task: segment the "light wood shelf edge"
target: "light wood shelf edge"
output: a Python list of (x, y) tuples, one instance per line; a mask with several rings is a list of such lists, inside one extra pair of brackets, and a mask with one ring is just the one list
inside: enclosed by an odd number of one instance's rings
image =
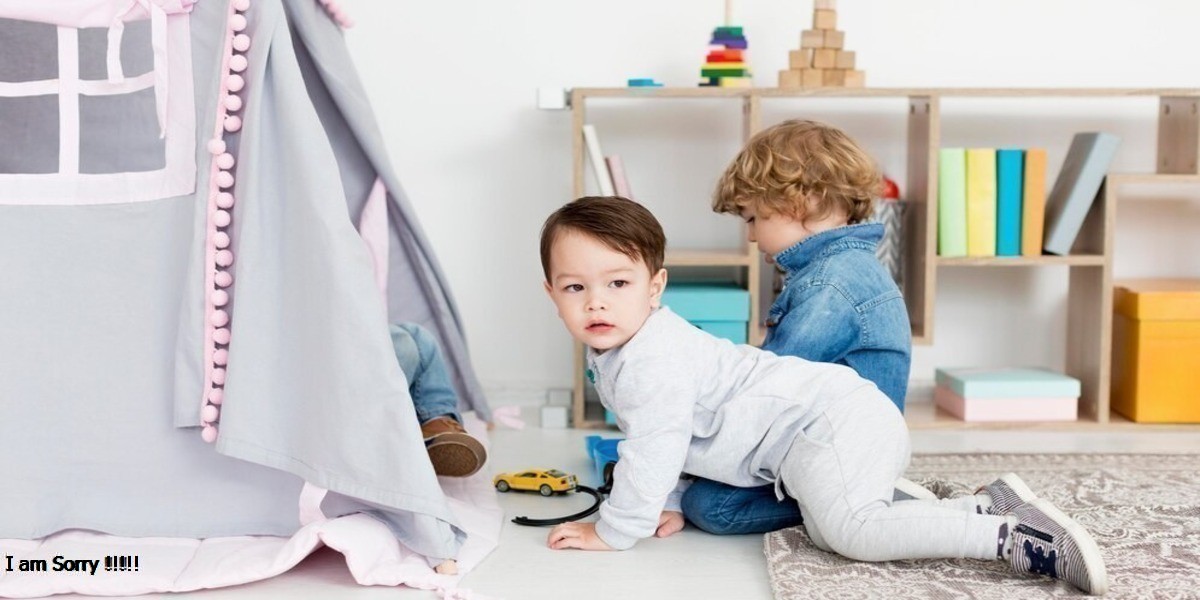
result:
[(1075, 255), (1061, 256), (1046, 255), (1033, 257), (1018, 256), (998, 257), (936, 257), (936, 263), (938, 267), (1020, 267), (1043, 266), (1103, 266), (1108, 260), (1107, 256), (1095, 255)]
[(911, 431), (985, 431), (989, 430), (1002, 431), (1156, 431), (1200, 432), (1200, 424), (1175, 424), (1135, 423), (1116, 413), (1109, 413), (1104, 420), (1082, 417), (1075, 421), (1042, 422), (1024, 421), (1002, 422), (965, 422), (941, 409), (931, 402), (918, 402), (906, 404), (905, 415), (906, 422)]
[(1074, 98), (1085, 97), (1108, 98), (1133, 97), (1200, 97), (1200, 88), (915, 88), (893, 87), (784, 89), (771, 87), (740, 88), (685, 87), (634, 88), (618, 87), (610, 88), (593, 87), (589, 88), (573, 88), (572, 97), (597, 98), (744, 98), (748, 97), (771, 98), (799, 98), (810, 97), (855, 98), (890, 97), (899, 98), (915, 96), (933, 97), (1028, 98), (1062, 97)]

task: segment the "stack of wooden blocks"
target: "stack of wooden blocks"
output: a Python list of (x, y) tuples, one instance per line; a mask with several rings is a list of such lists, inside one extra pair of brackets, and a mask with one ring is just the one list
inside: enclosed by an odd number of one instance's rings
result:
[(844, 49), (845, 33), (837, 29), (836, 0), (814, 0), (813, 28), (802, 32), (800, 49), (789, 52), (789, 69), (779, 71), (779, 88), (863, 87), (865, 83), (865, 73), (855, 69), (855, 53)]

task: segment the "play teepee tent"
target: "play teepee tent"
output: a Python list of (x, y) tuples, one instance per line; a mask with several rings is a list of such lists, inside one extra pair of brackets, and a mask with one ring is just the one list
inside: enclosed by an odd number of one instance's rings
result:
[(291, 536), (301, 528), (300, 491), (306, 484), (329, 490), (319, 506), (325, 517), (364, 515), (385, 526), (401, 545), (431, 559), (457, 556), (467, 535), (428, 464), (405, 379), (393, 355), (386, 323), (412, 320), (430, 329), (441, 342), (464, 409), (491, 418), (468, 360), (461, 324), (443, 276), (396, 179), (335, 19), (340, 13), (314, 0), (0, 0), (0, 319), (0, 539), (35, 540), (68, 530), (89, 530), (117, 536), (205, 539), (249, 535)]

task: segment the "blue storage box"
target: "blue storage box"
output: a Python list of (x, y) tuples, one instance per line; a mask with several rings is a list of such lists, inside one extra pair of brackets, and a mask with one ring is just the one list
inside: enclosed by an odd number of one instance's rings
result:
[[(669, 283), (662, 297), (662, 304), (689, 322), (714, 336), (727, 339), (738, 344), (747, 344), (750, 303), (750, 292), (732, 282), (680, 282)], [(605, 411), (605, 422), (610, 425), (616, 425), (615, 416), (609, 411)]]
[(747, 343), (750, 306), (750, 295), (749, 291), (733, 283), (722, 283), (680, 282), (682, 283), (669, 283), (662, 297), (662, 303), (680, 316), (703, 330), (716, 336), (728, 339), (739, 344)]

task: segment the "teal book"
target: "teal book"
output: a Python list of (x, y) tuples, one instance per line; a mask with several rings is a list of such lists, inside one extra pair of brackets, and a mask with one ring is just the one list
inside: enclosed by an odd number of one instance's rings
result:
[(996, 256), (1021, 256), (1022, 232), (1022, 211), (1024, 151), (1019, 149), (998, 149), (997, 154), (997, 219)]
[(966, 192), (966, 152), (964, 148), (942, 148), (939, 153), (938, 178), (938, 256), (962, 257), (967, 255)]
[(1069, 254), (1084, 221), (1098, 193), (1117, 148), (1119, 137), (1111, 134), (1094, 132), (1075, 134), (1059, 174), (1046, 200), (1046, 212), (1043, 248), (1048, 254), (1063, 255)]
[(1008, 398), (1023, 398), (1027, 397), (1052, 398), (1079, 397), (1081, 393), (1081, 384), (1079, 380), (1062, 374), (1042, 369), (1018, 368), (948, 368), (935, 370), (936, 383), (953, 391), (960, 396), (967, 399)]

